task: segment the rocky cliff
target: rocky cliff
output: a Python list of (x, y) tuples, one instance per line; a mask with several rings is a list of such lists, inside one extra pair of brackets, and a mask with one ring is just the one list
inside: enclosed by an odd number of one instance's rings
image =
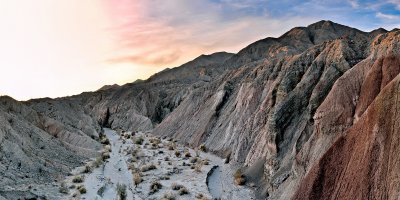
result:
[[(67, 143), (69, 148), (57, 150), (69, 153), (76, 151), (86, 153), (74, 155), (75, 160), (65, 161), (67, 166), (72, 166), (83, 157), (90, 155), (99, 145), (92, 138), (96, 139), (101, 126), (134, 131), (141, 130), (153, 130), (154, 134), (177, 139), (181, 143), (194, 147), (205, 144), (206, 148), (222, 157), (229, 156), (234, 163), (249, 167), (260, 161), (264, 161), (263, 183), (258, 186), (259, 197), (273, 199), (320, 199), (342, 197), (354, 190), (360, 199), (385, 197), (390, 199), (397, 196), (396, 183), (396, 136), (399, 132), (396, 125), (399, 121), (397, 114), (397, 85), (400, 68), (400, 31), (379, 29), (369, 32), (365, 32), (328, 21), (321, 21), (306, 27), (296, 27), (278, 38), (267, 38), (251, 44), (236, 54), (218, 53), (207, 56), (203, 55), (188, 63), (176, 68), (165, 70), (146, 80), (121, 86), (107, 87), (95, 92), (57, 99), (40, 99), (22, 103), (7, 99), (35, 116), (27, 116), (4, 107), (1, 114), (14, 116), (38, 130), (38, 134), (44, 134), (57, 142)], [(26, 135), (27, 130), (16, 130), (15, 134)], [(1, 128), (8, 127), (7, 123), (1, 123)], [(83, 146), (91, 148), (80, 151)], [(16, 171), (5, 170), (16, 175)]]

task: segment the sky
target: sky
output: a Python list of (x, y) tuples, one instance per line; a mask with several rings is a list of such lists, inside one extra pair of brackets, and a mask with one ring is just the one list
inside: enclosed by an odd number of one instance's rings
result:
[(19, 100), (46, 97), (58, 97), (77, 94), (86, 91), (94, 91), (104, 85), (129, 83), (139, 79), (145, 79), (164, 68), (178, 66), (202, 54), (208, 54), (219, 51), (236, 52), (254, 41), (267, 37), (277, 37), (296, 26), (306, 26), (320, 20), (329, 20), (365, 31), (369, 31), (381, 27), (389, 30), (400, 27), (400, 0), (363, 1), (359, 0), (307, 0), (303, 1), (293, 0), (113, 0), (0, 0), (0, 95), (8, 95)]

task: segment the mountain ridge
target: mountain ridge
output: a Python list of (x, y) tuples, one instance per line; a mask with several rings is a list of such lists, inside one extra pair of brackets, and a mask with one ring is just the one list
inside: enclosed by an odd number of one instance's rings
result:
[[(363, 125), (373, 109), (382, 110), (377, 103), (395, 97), (393, 85), (398, 82), (400, 47), (400, 30), (387, 31), (382, 29), (366, 32), (324, 20), (305, 27), (296, 27), (277, 38), (267, 38), (254, 42), (235, 54), (225, 53), (213, 54), (209, 57), (202, 55), (180, 67), (160, 72), (147, 80), (73, 96), (54, 99), (37, 99), (24, 102), (18, 102), (6, 97), (0, 99), (0, 120), (10, 118), (31, 127), (39, 134), (48, 134), (53, 141), (73, 144), (63, 149), (56, 149), (67, 154), (81, 145), (87, 145), (89, 151), (80, 156), (73, 156), (71, 164), (67, 164), (63, 175), (83, 157), (90, 157), (99, 147), (97, 141), (102, 126), (130, 131), (149, 131), (161, 137), (170, 138), (191, 147), (203, 145), (210, 151), (222, 157), (230, 158), (230, 164), (239, 165), (249, 169), (260, 160), (266, 160), (263, 164), (262, 184), (254, 186), (260, 199), (279, 199), (324, 197), (329, 198), (341, 192), (330, 193), (331, 189), (337, 189), (337, 185), (328, 186), (331, 179), (322, 179), (326, 167), (346, 172), (343, 166), (325, 160), (341, 160), (331, 151), (344, 152), (348, 145), (337, 145), (344, 139), (358, 137), (352, 130)], [(357, 176), (354, 182), (349, 181), (350, 176), (338, 177), (339, 182), (348, 183), (361, 187), (375, 183), (371, 178), (364, 184)], [(0, 129), (0, 136), (6, 135), (4, 129), (11, 127), (3, 125)], [(396, 117), (391, 117), (390, 124), (400, 123)], [(362, 130), (368, 136), (374, 128)], [(362, 166), (351, 162), (352, 170)], [(373, 119), (381, 122), (384, 117), (380, 115)], [(386, 130), (391, 136), (398, 130)], [(9, 165), (2, 159), (0, 167)], [(4, 187), (0, 180), (0, 197)], [(30, 141), (29, 137), (21, 136), (24, 141)], [(322, 189), (315, 186), (321, 183), (325, 185)], [(10, 170), (10, 174), (18, 174), (17, 170)], [(392, 110), (399, 110), (394, 105)], [(380, 148), (386, 149), (385, 143)], [(394, 190), (387, 191), (394, 194)]]

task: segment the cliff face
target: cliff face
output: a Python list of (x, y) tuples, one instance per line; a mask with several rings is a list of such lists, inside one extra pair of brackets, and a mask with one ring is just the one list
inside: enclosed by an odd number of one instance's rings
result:
[[(147, 80), (120, 86), (102, 88), (98, 91), (54, 100), (42, 99), (21, 103), (10, 101), (31, 112), (37, 117), (21, 118), (29, 126), (35, 126), (38, 134), (57, 137), (54, 141), (69, 144), (67, 149), (58, 150), (67, 153), (76, 152), (88, 152), (73, 156), (75, 160), (67, 162), (69, 167), (99, 147), (98, 143), (91, 139), (97, 137), (101, 126), (134, 131), (139, 130), (153, 130), (153, 133), (165, 137), (172, 137), (185, 144), (194, 147), (204, 143), (208, 149), (222, 156), (230, 156), (233, 162), (250, 166), (264, 159), (264, 184), (259, 188), (266, 190), (270, 199), (301, 199), (345, 197), (345, 191), (354, 190), (362, 200), (367, 194), (379, 198), (381, 194), (396, 195), (396, 180), (392, 179), (397, 171), (396, 138), (399, 119), (396, 114), (399, 109), (396, 103), (398, 75), (400, 71), (400, 30), (388, 31), (380, 29), (367, 33), (328, 21), (321, 21), (306, 27), (297, 27), (278, 38), (267, 38), (251, 44), (236, 54), (220, 53), (199, 57), (184, 65), (158, 73)], [(28, 130), (17, 130), (14, 134), (25, 134)], [(385, 189), (378, 188), (379, 183), (385, 185)], [(85, 146), (91, 147), (82, 151), (78, 149)], [(7, 109), (0, 114), (8, 115)], [(377, 191), (372, 194), (366, 190)]]

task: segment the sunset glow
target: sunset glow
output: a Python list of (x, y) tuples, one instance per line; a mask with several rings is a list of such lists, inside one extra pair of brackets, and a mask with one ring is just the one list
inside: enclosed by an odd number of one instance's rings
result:
[[(107, 84), (122, 84), (145, 78), (167, 67), (178, 66), (202, 54), (207, 54), (219, 51), (236, 52), (252, 42), (268, 36), (278, 36), (294, 25), (306, 25), (321, 19), (329, 19), (365, 30), (376, 28), (377, 24), (384, 25), (389, 29), (398, 25), (398, 16), (380, 7), (367, 9), (355, 1), (344, 1), (340, 6), (347, 6), (342, 10), (349, 13), (357, 8), (364, 15), (373, 15), (377, 22), (360, 23), (356, 20), (344, 20), (345, 14), (322, 16), (310, 14), (301, 9), (302, 3), (298, 3), (296, 8), (286, 14), (278, 13), (278, 9), (292, 9), (290, 5), (283, 5), (279, 7), (264, 0), (245, 1), (225, 0), (195, 0), (191, 1), (181, 0), (103, 0), (3, 0), (0, 6), (0, 45), (0, 65), (2, 72), (0, 83), (0, 94), (11, 96), (20, 100), (42, 97), (57, 97), (76, 94), (86, 91), (93, 91)], [(320, 8), (335, 6), (322, 4)], [(395, 2), (386, 2), (392, 5), (399, 5)]]

